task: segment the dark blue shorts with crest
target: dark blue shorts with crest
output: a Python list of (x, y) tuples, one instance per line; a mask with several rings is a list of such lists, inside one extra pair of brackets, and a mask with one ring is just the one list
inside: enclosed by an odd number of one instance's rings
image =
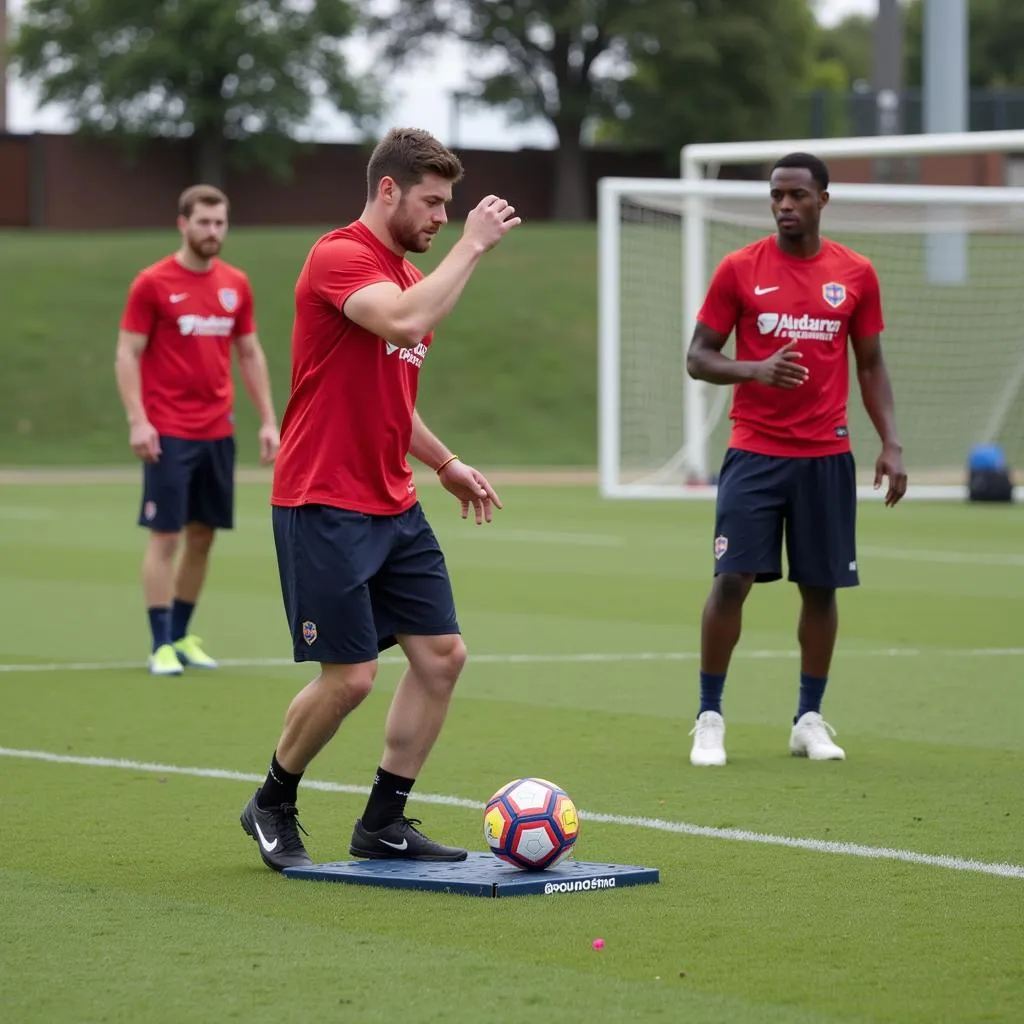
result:
[(452, 589), (443, 554), (419, 502), (398, 515), (374, 515), (322, 505), (272, 508), (272, 519), (284, 605), (293, 643), (294, 660), (338, 664), (350, 664), (375, 660), (379, 652), (396, 644), (399, 635), (443, 635), (459, 633)]
[(777, 457), (729, 448), (719, 477), (714, 541), (715, 575), (726, 573), (754, 574), (757, 582), (769, 582), (782, 578), (782, 548), (785, 541), (789, 580), (807, 586), (829, 589), (858, 586), (856, 546), (856, 486), (854, 457), (851, 453), (811, 457)]

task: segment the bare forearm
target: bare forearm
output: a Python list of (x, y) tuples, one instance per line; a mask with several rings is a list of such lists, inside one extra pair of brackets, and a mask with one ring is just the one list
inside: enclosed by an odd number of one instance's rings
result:
[(756, 376), (756, 364), (752, 362), (734, 360), (717, 351), (709, 349), (691, 349), (687, 356), (687, 372), (695, 379), (718, 385), (730, 385), (754, 380)]
[(258, 413), (261, 424), (275, 426), (277, 421), (272, 399), (268, 369), (262, 350), (257, 350), (253, 353), (241, 355), (239, 359), (239, 368), (244, 386)]
[(858, 370), (858, 378), (863, 404), (883, 444), (899, 448), (900, 444), (896, 422), (894, 393), (886, 365), (880, 361), (877, 365)]
[(146, 422), (147, 418), (142, 399), (141, 375), (139, 358), (130, 352), (118, 351), (115, 360), (115, 374), (117, 386), (123, 403), (129, 424), (136, 424)]
[(418, 413), (414, 410), (412, 435), (408, 452), (415, 458), (434, 469), (451, 459), (453, 453), (424, 424)]
[(404, 291), (397, 300), (396, 320), (405, 326), (401, 340), (409, 347), (416, 345), (451, 312), (477, 264), (482, 253), (463, 238), (451, 250), (434, 271), (421, 281)]

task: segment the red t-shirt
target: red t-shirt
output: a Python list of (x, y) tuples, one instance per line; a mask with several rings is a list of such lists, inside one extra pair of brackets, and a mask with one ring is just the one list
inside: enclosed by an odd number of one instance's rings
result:
[(172, 255), (141, 271), (132, 282), (121, 322), (121, 329), (148, 337), (140, 362), (143, 405), (148, 419), (161, 435), (189, 439), (216, 440), (233, 434), (233, 383), (231, 369), (231, 346), (233, 339), (255, 332), (252, 292), (246, 275), (237, 268), (215, 259), (208, 271), (194, 271), (185, 267)]
[(420, 368), (427, 355), (432, 334), (412, 348), (402, 348), (354, 323), (341, 312), (347, 299), (357, 291), (376, 282), (392, 281), (404, 290), (421, 280), (424, 275), (404, 258), (389, 250), (360, 220), (323, 236), (313, 245), (295, 287), (291, 391), (282, 421), (281, 448), (276, 458), (271, 503), (278, 506), (321, 504), (370, 514), (395, 515), (414, 505), (417, 497), (408, 460)]
[(736, 333), (736, 360), (763, 361), (794, 338), (810, 375), (804, 384), (790, 391), (749, 381), (735, 385), (731, 416), (734, 423), (729, 447), (772, 456), (813, 456), (837, 454), (850, 450), (847, 410), (849, 383), (848, 340), (880, 334), (884, 327), (878, 278), (869, 259), (837, 243), (822, 238), (819, 254), (806, 260), (783, 253), (773, 235), (727, 255), (716, 270), (697, 320), (721, 334)]

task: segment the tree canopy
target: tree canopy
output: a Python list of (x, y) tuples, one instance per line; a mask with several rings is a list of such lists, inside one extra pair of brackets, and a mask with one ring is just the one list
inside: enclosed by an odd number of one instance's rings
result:
[(43, 102), (64, 104), (79, 129), (131, 138), (153, 135), (188, 137), (194, 140), (195, 174), (209, 183), (222, 183), (227, 159), (255, 162), (280, 173), (287, 171), (297, 129), (309, 119), (315, 98), (322, 97), (362, 126), (380, 107), (372, 81), (356, 81), (350, 74), (339, 45), (357, 27), (353, 8), (341, 0), (325, 3), (272, 0), (27, 0), (12, 47), (12, 61), (19, 73), (39, 85)]

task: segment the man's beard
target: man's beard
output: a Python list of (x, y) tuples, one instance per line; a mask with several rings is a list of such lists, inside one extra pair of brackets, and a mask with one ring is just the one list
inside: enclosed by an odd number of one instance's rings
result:
[(190, 237), (187, 241), (188, 246), (195, 256), (201, 259), (209, 259), (215, 257), (219, 252), (221, 248), (221, 242), (215, 239), (207, 239), (200, 242), (195, 242)]
[(408, 214), (403, 201), (399, 205), (388, 226), (393, 239), (399, 246), (407, 251), (419, 253), (425, 252), (429, 247), (429, 241), (424, 242), (421, 230), (417, 230)]

